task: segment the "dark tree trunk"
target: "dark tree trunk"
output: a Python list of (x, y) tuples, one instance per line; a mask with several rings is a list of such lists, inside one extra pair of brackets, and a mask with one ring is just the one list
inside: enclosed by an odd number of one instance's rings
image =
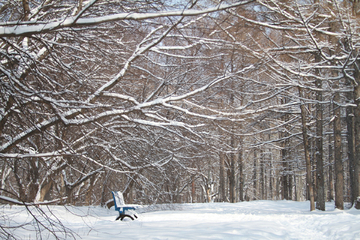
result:
[[(239, 154), (238, 154), (239, 172), (239, 195), (240, 201), (244, 201), (244, 180), (243, 165), (243, 157), (242, 146), (240, 146)], [(240, 144), (242, 144), (242, 141), (240, 141)]]
[(195, 180), (195, 176), (192, 176), (191, 179), (191, 198), (192, 202), (191, 200), (192, 203), (196, 203), (196, 195)]
[(360, 75), (359, 70), (357, 70), (355, 76), (357, 81), (357, 85), (355, 88), (354, 93), (354, 97), (356, 106), (354, 110), (354, 120), (355, 140), (355, 149), (354, 170), (354, 191), (355, 207), (356, 209), (360, 209)]
[(334, 150), (335, 172), (335, 207), (339, 209), (343, 209), (344, 182), (343, 168), (342, 159), (342, 148), (341, 143), (342, 145), (341, 136), (341, 119), (340, 106), (339, 104), (340, 100), (340, 96), (339, 92), (336, 92), (334, 96), (334, 101), (333, 105), (334, 117)]
[(25, 21), (29, 20), (30, 9), (29, 4), (29, 0), (22, 0), (23, 8), (24, 16), (23, 20)]
[(286, 199), (287, 200), (289, 199), (289, 195), (288, 188), (289, 190), (288, 174), (288, 170), (287, 151), (287, 141), (285, 140), (281, 151), (282, 155), (282, 172), (281, 176), (282, 182), (282, 199)]
[(264, 168), (265, 168), (264, 154), (261, 158), (260, 167), (260, 177), (261, 193), (261, 199), (264, 200), (265, 198), (265, 172), (266, 172)]
[(220, 159), (220, 163), (219, 186), (219, 198), (220, 202), (224, 202), (226, 198), (225, 193), (225, 153), (221, 152), (220, 153), (219, 155)]
[[(354, 168), (354, 181), (353, 194), (355, 202), (355, 208), (360, 210), (360, 76), (359, 61), (358, 61), (353, 65), (355, 70), (354, 73), (354, 78), (355, 80), (353, 98), (354, 96), (354, 102), (356, 106), (354, 109), (354, 136), (355, 134), (354, 141), (355, 141), (354, 152), (355, 157), (353, 162)], [(360, 1), (352, 1), (353, 6), (352, 11), (353, 9), (353, 15), (357, 18), (359, 18), (360, 8)]]
[(253, 195), (253, 199), (256, 200), (257, 198), (257, 190), (258, 186), (257, 171), (257, 152), (255, 148), (254, 153), (254, 165), (253, 182), (253, 189), (254, 187), (253, 192), (254, 190)]
[(229, 193), (230, 201), (231, 203), (235, 203), (235, 191), (236, 187), (235, 174), (235, 155), (233, 151), (234, 151), (235, 147), (235, 141), (233, 135), (231, 138), (231, 143), (232, 151), (230, 154), (230, 158), (229, 181)]
[[(323, 120), (322, 97), (322, 92), (317, 90), (316, 95), (317, 104), (316, 102), (316, 142), (315, 147), (316, 169), (316, 173), (317, 193), (317, 197), (316, 208), (320, 210), (325, 211), (325, 185), (324, 181), (323, 158)], [(320, 89), (322, 88), (321, 80), (317, 79), (315, 83), (317, 88)], [(318, 61), (320, 60), (315, 60)]]
[(329, 201), (334, 200), (334, 189), (333, 184), (334, 186), (333, 179), (333, 146), (331, 142), (330, 135), (329, 137), (329, 179), (328, 181), (329, 195), (328, 199)]
[[(352, 204), (354, 204), (356, 199), (356, 191), (355, 170), (355, 149), (354, 122), (355, 124), (354, 117), (354, 110), (352, 106), (347, 106), (346, 109), (346, 118), (347, 132), (346, 137), (347, 135), (348, 151), (349, 166), (350, 186), (351, 191), (350, 194), (350, 199)], [(346, 92), (346, 97), (347, 103), (351, 104), (352, 103), (354, 98), (353, 96), (353, 92), (348, 92), (347, 94)], [(348, 87), (351, 84), (349, 79), (348, 81), (347, 79), (347, 83)]]
[(273, 178), (274, 180), (273, 175), (273, 171), (272, 156), (270, 159), (269, 177), (269, 187), (270, 195), (270, 199), (273, 200)]
[[(306, 119), (306, 109), (304, 103), (301, 103), (300, 107), (301, 109), (302, 126), (303, 142), (305, 155), (306, 167), (306, 173), (307, 191), (310, 202), (310, 211), (311, 211), (315, 210), (314, 193), (312, 179), (311, 169), (310, 148), (307, 132)], [(299, 92), (300, 98), (303, 98), (301, 88), (299, 88)]]
[[(289, 189), (290, 189), (289, 182), (289, 156), (288, 149), (289, 147), (288, 130), (285, 128), (289, 127), (286, 125), (284, 130), (282, 133), (282, 137), (284, 138), (281, 151), (282, 159), (282, 172), (281, 176), (282, 188), (282, 199), (290, 200), (288, 199), (290, 199), (289, 194), (290, 196)], [(282, 119), (285, 122), (289, 121), (289, 115), (285, 114)], [(282, 104), (286, 104), (288, 102), (287, 98), (283, 98), (282, 100)]]

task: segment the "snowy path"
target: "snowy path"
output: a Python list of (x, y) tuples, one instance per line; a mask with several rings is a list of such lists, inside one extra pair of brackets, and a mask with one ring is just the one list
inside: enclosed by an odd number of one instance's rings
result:
[[(309, 212), (309, 202), (277, 201), (254, 201), (233, 204), (227, 203), (195, 204), (189, 204), (175, 205), (176, 210), (157, 211), (141, 213), (137, 221), (114, 221), (117, 214), (113, 209), (109, 210), (98, 207), (88, 208), (83, 207), (71, 208), (77, 215), (72, 214), (60, 207), (55, 207), (53, 211), (57, 212), (65, 225), (77, 233), (83, 239), (314, 239), (318, 240), (323, 239), (360, 239), (360, 211), (354, 209), (342, 211), (334, 210), (333, 203), (328, 203), (326, 212), (317, 211)], [(23, 235), (25, 239), (32, 239), (32, 233), (23, 230), (16, 235)], [(8, 213), (15, 212), (14, 207), (5, 209)], [(13, 217), (20, 217), (19, 213)]]

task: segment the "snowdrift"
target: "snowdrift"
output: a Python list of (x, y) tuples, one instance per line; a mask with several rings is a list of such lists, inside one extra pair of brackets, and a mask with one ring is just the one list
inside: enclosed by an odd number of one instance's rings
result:
[[(69, 239), (73, 238), (82, 239), (317, 239), (360, 239), (360, 211), (353, 209), (341, 211), (334, 208), (334, 203), (327, 203), (327, 211), (309, 211), (309, 202), (277, 201), (253, 201), (232, 204), (226, 203), (180, 204), (168, 205), (146, 206), (139, 209), (139, 219), (132, 221), (114, 221), (118, 214), (114, 209), (107, 209), (99, 207), (80, 207), (42, 206), (38, 209), (32, 211), (37, 218), (41, 220), (43, 226), (35, 223), (34, 218), (24, 207), (4, 205), (1, 207), (2, 217), (0, 221), (2, 227), (23, 226), (20, 228), (6, 229), (20, 239), (55, 239), (54, 232), (60, 238)], [(35, 231), (41, 229), (41, 233)]]

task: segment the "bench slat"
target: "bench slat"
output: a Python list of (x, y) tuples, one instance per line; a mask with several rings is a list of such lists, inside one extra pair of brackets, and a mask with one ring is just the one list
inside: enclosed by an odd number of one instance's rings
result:
[(120, 207), (125, 205), (124, 198), (122, 192), (118, 191), (114, 192), (116, 191), (111, 192), (113, 193), (114, 202), (115, 206), (115, 208), (120, 208)]

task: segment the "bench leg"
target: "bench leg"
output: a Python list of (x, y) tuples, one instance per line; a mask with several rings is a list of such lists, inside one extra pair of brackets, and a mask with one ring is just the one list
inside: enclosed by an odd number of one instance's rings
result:
[[(120, 214), (116, 219), (115, 221), (120, 219), (121, 221), (126, 217), (131, 218), (129, 219), (133, 220), (135, 219), (130, 215), (124, 214)], [(135, 214), (134, 216), (137, 218), (137, 217)]]
[(129, 217), (131, 220), (135, 220), (134, 219), (131, 215), (123, 214), (122, 214), (121, 218), (120, 216), (121, 222), (125, 217)]

